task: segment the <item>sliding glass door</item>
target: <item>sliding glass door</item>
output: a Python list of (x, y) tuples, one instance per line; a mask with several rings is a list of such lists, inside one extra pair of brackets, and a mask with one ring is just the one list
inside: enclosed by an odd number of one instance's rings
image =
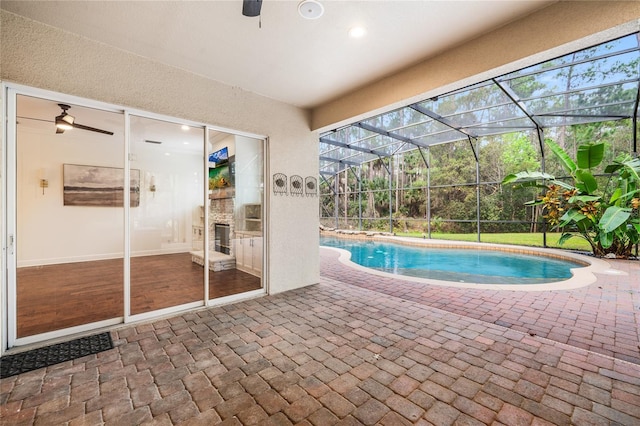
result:
[(46, 93), (41, 98), (8, 89), (7, 114), (17, 122), (8, 124), (7, 152), (6, 264), (7, 280), (4, 292), (7, 338), (2, 342), (4, 347), (27, 344), (125, 322), (141, 320), (201, 306), (245, 294), (264, 292), (264, 201), (263, 186), (264, 140), (122, 111), (105, 105), (66, 96)]
[(263, 169), (264, 153), (263, 140), (209, 130), (208, 159), (209, 188), (209, 198), (207, 205), (209, 212), (209, 299), (215, 299), (263, 289), (263, 268), (264, 218)]
[(124, 115), (33, 97), (18, 95), (16, 99), (17, 118), (15, 148), (15, 228), (10, 230), (15, 258), (15, 338), (21, 338), (92, 324), (123, 317), (123, 248), (124, 210), (123, 206), (124, 150)]
[(135, 315), (180, 306), (188, 307), (202, 305), (204, 300), (204, 269), (196, 252), (202, 252), (204, 245), (203, 213), (204, 183), (203, 171), (204, 143), (204, 129), (191, 127), (144, 117), (130, 116), (130, 166), (131, 182), (139, 188), (131, 205), (130, 214), (130, 237), (131, 245), (130, 274), (130, 314)]

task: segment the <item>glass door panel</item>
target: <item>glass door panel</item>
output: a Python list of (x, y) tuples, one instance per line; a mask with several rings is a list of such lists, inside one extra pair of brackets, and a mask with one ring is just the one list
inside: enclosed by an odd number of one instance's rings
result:
[[(123, 317), (123, 273), (124, 223), (123, 192), (124, 124), (123, 115), (74, 105), (62, 105), (55, 101), (18, 95), (16, 103), (18, 121), (16, 137), (16, 313), (17, 339), (54, 331)], [(67, 129), (57, 130), (56, 120)]]
[(263, 207), (263, 140), (224, 133), (209, 129), (208, 139), (209, 198), (208, 202), (209, 216), (208, 226), (209, 240), (208, 254), (209, 258), (209, 297), (212, 299), (262, 289), (264, 212)]
[(130, 264), (130, 313), (134, 315), (204, 301), (204, 270), (198, 253), (204, 251), (204, 180), (203, 172), (204, 142), (204, 129), (191, 127), (138, 116), (130, 116), (130, 169), (131, 177), (139, 176), (138, 204), (131, 207), (130, 214), (131, 259)]

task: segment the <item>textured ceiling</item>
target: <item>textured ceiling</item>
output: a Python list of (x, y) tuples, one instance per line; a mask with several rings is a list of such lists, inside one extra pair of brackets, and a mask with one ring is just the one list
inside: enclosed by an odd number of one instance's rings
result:
[[(297, 13), (298, 1), (264, 0), (261, 19), (241, 16), (242, 4), (241, 0), (216, 1), (1, 1), (0, 5), (3, 9), (136, 54), (166, 64), (233, 86), (294, 105), (307, 108), (313, 107), (393, 73), (430, 56), (508, 23), (554, 2), (548, 0), (446, 1), (322, 1), (326, 13), (318, 20), (306, 20)], [(348, 30), (357, 24), (367, 27), (367, 35), (360, 39), (348, 38)]]

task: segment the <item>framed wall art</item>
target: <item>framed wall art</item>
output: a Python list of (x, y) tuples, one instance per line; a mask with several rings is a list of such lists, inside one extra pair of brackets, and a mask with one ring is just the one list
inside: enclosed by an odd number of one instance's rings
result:
[[(63, 206), (70, 206), (122, 207), (124, 203), (124, 169), (122, 168), (67, 164), (63, 164)], [(130, 207), (138, 207), (140, 202), (140, 170), (130, 169)]]

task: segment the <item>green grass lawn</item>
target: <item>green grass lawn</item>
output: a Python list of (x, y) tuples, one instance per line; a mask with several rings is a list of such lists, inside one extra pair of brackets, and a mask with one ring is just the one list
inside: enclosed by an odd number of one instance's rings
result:
[[(542, 247), (543, 245), (543, 233), (483, 233), (481, 236), (481, 242)], [(573, 238), (565, 242), (562, 246), (557, 243), (561, 235), (560, 233), (547, 233), (547, 246), (550, 247), (570, 250), (591, 251), (589, 244), (582, 238)], [(432, 233), (431, 236), (434, 239), (477, 242), (477, 234), (454, 234)], [(396, 235), (410, 237), (422, 238), (422, 233), (416, 232), (396, 232)]]

